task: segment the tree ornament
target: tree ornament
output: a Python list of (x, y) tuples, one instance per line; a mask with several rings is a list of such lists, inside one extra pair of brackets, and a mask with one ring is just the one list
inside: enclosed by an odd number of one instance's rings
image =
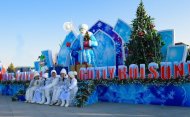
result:
[(66, 44), (67, 47), (70, 47), (71, 45), (70, 41), (69, 43), (68, 41)]
[(142, 32), (137, 33), (139, 34), (137, 35), (141, 37), (144, 36), (145, 33), (141, 31)]

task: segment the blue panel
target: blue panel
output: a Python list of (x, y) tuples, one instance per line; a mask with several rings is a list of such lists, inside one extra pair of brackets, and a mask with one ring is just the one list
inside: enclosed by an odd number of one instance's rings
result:
[(163, 31), (159, 31), (160, 36), (161, 35), (163, 42), (164, 40), (165, 45), (162, 47), (161, 52), (163, 56), (163, 60), (161, 61), (166, 61), (167, 48), (172, 45), (174, 45), (174, 30), (165, 30)]
[(49, 50), (45, 50), (41, 52), (43, 56), (44, 55), (45, 56), (45, 60), (46, 64), (48, 67), (52, 67), (53, 65), (52, 52)]
[(40, 62), (39, 61), (35, 61), (34, 64), (34, 66), (36, 71), (40, 71)]
[(128, 43), (130, 38), (131, 32), (131, 27), (123, 21), (119, 19), (116, 24), (114, 28), (114, 32), (115, 30), (121, 37), (124, 43)]
[(95, 36), (98, 42), (98, 48), (97, 46), (94, 50), (96, 61), (96, 63), (97, 67), (110, 66), (115, 66), (116, 64), (116, 58), (114, 43), (111, 37), (106, 34), (103, 32), (99, 30), (96, 34), (95, 32)]
[(172, 46), (168, 47), (167, 58), (166, 56), (166, 61), (171, 62), (185, 62), (187, 57), (187, 46), (185, 45), (175, 45), (177, 46)]
[(85, 104), (85, 105), (89, 105), (93, 104), (98, 103), (98, 93), (96, 89), (93, 93), (92, 91), (92, 93), (88, 98), (88, 99)]
[(76, 38), (76, 37), (73, 32), (70, 32), (66, 37), (62, 45), (61, 44), (61, 48), (58, 54), (58, 58), (57, 59), (58, 65), (67, 66), (69, 66), (71, 61), (70, 60), (70, 47), (67, 47), (67, 43), (71, 43), (72, 45), (72, 43)]
[(186, 84), (179, 86), (170, 85), (168, 86), (160, 85), (162, 86), (149, 85), (133, 84), (129, 84), (127, 85), (115, 85), (105, 86), (103, 85), (98, 87), (99, 97), (99, 101), (110, 102), (124, 103), (139, 104), (150, 104), (163, 105), (182, 106), (190, 106), (190, 102), (189, 100), (190, 96), (189, 94), (190, 84)]
[(26, 87), (24, 85), (20, 84), (14, 84), (10, 85), (6, 84), (8, 85), (2, 84), (0, 84), (0, 94), (5, 95), (12, 96), (18, 93), (19, 90), (26, 90)]
[[(178, 86), (174, 85), (157, 85), (159, 86), (153, 85), (133, 84), (119, 85), (115, 84), (111, 85), (98, 85), (95, 92), (99, 92), (95, 95), (98, 95), (98, 101), (103, 102), (112, 102), (119, 103), (138, 104), (148, 104), (161, 105), (180, 106), (186, 106), (190, 107), (190, 84), (188, 83), (186, 84), (182, 84)], [(94, 93), (88, 98), (91, 98), (87, 100), (93, 100), (95, 93), (94, 95)], [(92, 104), (95, 102), (91, 101), (92, 103), (88, 102), (87, 104)], [(96, 103), (96, 98), (95, 101)]]

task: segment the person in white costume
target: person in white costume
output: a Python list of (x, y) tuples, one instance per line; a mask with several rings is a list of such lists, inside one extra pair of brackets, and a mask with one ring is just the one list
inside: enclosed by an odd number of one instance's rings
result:
[(39, 76), (40, 76), (38, 72), (36, 72), (34, 73), (34, 77), (30, 82), (30, 84), (26, 91), (25, 97), (26, 101), (24, 102), (28, 102), (31, 103), (33, 98), (34, 92), (38, 86), (39, 82)]
[(51, 105), (60, 105), (61, 104), (61, 100), (59, 98), (61, 92), (64, 87), (67, 87), (67, 89), (70, 83), (69, 78), (68, 80), (68, 76), (66, 70), (66, 69), (63, 68), (60, 73), (60, 78), (58, 84), (55, 86), (54, 87), (53, 92)]
[(44, 87), (45, 93), (45, 98), (48, 100), (43, 104), (50, 104), (51, 100), (51, 95), (53, 91), (53, 87), (57, 85), (59, 83), (59, 79), (61, 78), (57, 77), (57, 72), (54, 70), (52, 70), (51, 73), (51, 79), (53, 79), (51, 83)]
[[(48, 73), (44, 74), (47, 75), (47, 76), (44, 76), (45, 82), (44, 80), (44, 85), (45, 86), (41, 87), (41, 102), (38, 103), (40, 104), (44, 104), (46, 102), (47, 98), (45, 94), (45, 90), (46, 86), (47, 86), (52, 83), (53, 79), (53, 77), (49, 77), (48, 78)], [(52, 71), (51, 74), (52, 76)]]
[(61, 93), (60, 98), (62, 102), (61, 106), (63, 106), (68, 107), (69, 105), (70, 104), (71, 104), (74, 99), (76, 94), (78, 90), (77, 81), (76, 77), (77, 73), (76, 71), (70, 71), (68, 74), (70, 80), (70, 84), (68, 88), (66, 87), (63, 88)]
[(43, 100), (41, 99), (45, 100), (45, 94), (43, 93), (45, 93), (43, 89), (44, 88), (46, 79), (48, 79), (48, 73), (44, 73), (40, 79), (39, 80), (39, 86), (35, 91), (34, 96), (32, 102), (32, 103), (36, 103), (41, 104), (39, 103)]

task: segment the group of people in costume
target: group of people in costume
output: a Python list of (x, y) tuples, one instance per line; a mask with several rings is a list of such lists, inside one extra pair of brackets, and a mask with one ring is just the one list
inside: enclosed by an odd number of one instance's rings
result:
[(26, 91), (25, 98), (26, 98), (26, 102), (31, 103), (43, 104), (50, 105), (54, 105), (68, 107), (71, 103), (72, 105), (76, 94), (78, 90), (77, 82), (76, 75), (77, 77), (77, 72), (75, 71), (71, 71), (67, 73), (65, 69), (63, 68), (60, 73), (60, 75), (57, 75), (57, 72), (54, 70), (51, 71), (51, 77), (48, 77), (48, 73), (44, 73), (41, 78), (40, 76), (41, 75), (37, 72), (34, 73), (34, 77), (33, 80), (31, 80), (30, 84)]

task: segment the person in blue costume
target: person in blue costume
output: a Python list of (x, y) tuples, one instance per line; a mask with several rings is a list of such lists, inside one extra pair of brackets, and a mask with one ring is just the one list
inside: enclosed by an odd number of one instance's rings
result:
[(92, 66), (96, 66), (95, 63), (95, 55), (93, 49), (93, 48), (98, 46), (98, 43), (95, 37), (92, 33), (88, 31), (88, 25), (84, 24), (81, 24), (79, 27), (80, 34), (78, 36), (72, 47), (72, 51), (71, 54), (75, 59), (75, 64), (79, 63), (82, 64), (91, 64)]

